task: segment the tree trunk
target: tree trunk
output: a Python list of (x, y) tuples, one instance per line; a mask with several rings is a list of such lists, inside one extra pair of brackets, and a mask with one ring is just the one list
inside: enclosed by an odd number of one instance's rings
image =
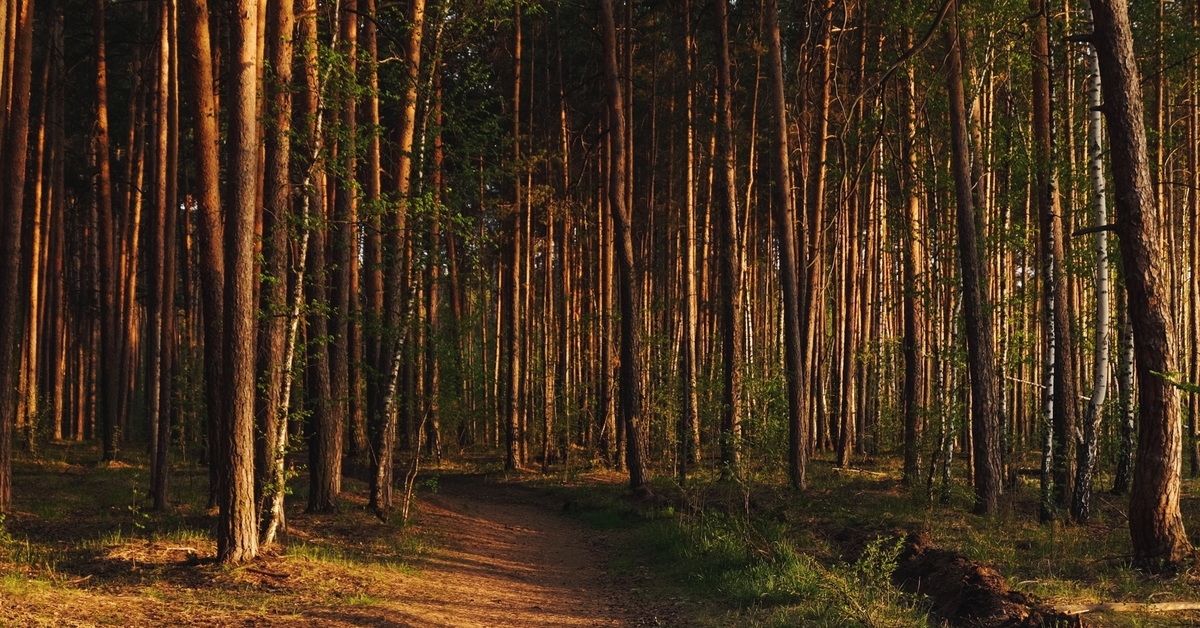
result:
[[(356, 87), (358, 14), (357, 0), (340, 0), (338, 21), (340, 26), (339, 44), (345, 63), (340, 107), (341, 123), (338, 135), (337, 155), (341, 161), (330, 228), (331, 304), (329, 356), (331, 378), (332, 408), (338, 433), (330, 448), (337, 451), (336, 465), (340, 470), (343, 435), (348, 423), (352, 391), (350, 387), (350, 344), (351, 322), (358, 309), (357, 294), (354, 290), (358, 254), (357, 237), (358, 204), (356, 179), (357, 153), (356, 143), (357, 125)], [(358, 428), (356, 424), (350, 422), (350, 456), (357, 455), (355, 434)], [(334, 493), (340, 492), (341, 471), (332, 474)]]
[(720, 163), (721, 186), (717, 192), (717, 215), (721, 252), (720, 266), (723, 384), (720, 450), (723, 477), (729, 478), (737, 472), (741, 435), (742, 355), (744, 342), (742, 306), (742, 267), (739, 249), (739, 227), (732, 113), (732, 84), (730, 64), (727, 0), (717, 0), (717, 30), (718, 152)]
[(214, 502), (221, 482), (212, 454), (217, 442), (216, 418), (224, 413), (223, 374), (224, 366), (221, 356), (224, 332), (222, 326), (214, 323), (221, 320), (224, 300), (223, 288), (225, 263), (221, 251), (223, 224), (220, 201), (218, 148), (219, 136), (214, 87), (213, 59), (211, 51), (207, 0), (184, 0), (185, 36), (181, 40), (191, 43), (186, 50), (186, 75), (192, 78), (192, 92), (189, 97), (192, 104), (194, 155), (196, 166), (195, 197), (197, 204), (197, 230), (199, 245), (201, 295), (204, 336), (204, 359), (205, 399), (208, 411), (206, 424), (209, 447), (210, 502)]
[(226, 331), (224, 340), (225, 384), (228, 402), (219, 418), (218, 469), (223, 478), (218, 496), (219, 509), (217, 535), (219, 561), (227, 563), (240, 563), (254, 558), (258, 552), (254, 499), (254, 353), (255, 341), (254, 262), (258, 156), (257, 93), (257, 51), (258, 5), (255, 0), (238, 0), (229, 56), (232, 72), (227, 171), (231, 179), (229, 205), (226, 212), (224, 245), (226, 261), (225, 290), (223, 326)]
[[(283, 478), (277, 478), (277, 467), (284, 462), (276, 459), (287, 447), (277, 439), (286, 440), (287, 431), (279, 428), (281, 422), (286, 425), (287, 413), (283, 410), (290, 401), (283, 396), (284, 378), (291, 376), (285, 370), (288, 366), (285, 356), (291, 349), (286, 343), (289, 334), (290, 294), (288, 283), (289, 227), (292, 205), (291, 156), (292, 74), (294, 23), (294, 0), (269, 0), (267, 7), (267, 51), (271, 71), (266, 75), (264, 89), (270, 104), (271, 122), (266, 129), (264, 171), (264, 210), (262, 252), (264, 281), (260, 293), (260, 308), (264, 314), (258, 332), (258, 374), (261, 388), (257, 407), (259, 436), (256, 440), (256, 503), (263, 547), (274, 543), (274, 535), (265, 532), (281, 525), (282, 509), (277, 513), (273, 505), (275, 495), (284, 493)], [(267, 499), (272, 501), (272, 508), (267, 508)]]
[(1073, 353), (1070, 346), (1070, 331), (1071, 319), (1067, 291), (1067, 279), (1063, 266), (1066, 245), (1062, 220), (1051, 132), (1050, 57), (1048, 26), (1049, 16), (1046, 0), (1032, 0), (1031, 7), (1035, 15), (1032, 48), (1033, 112), (1033, 128), (1035, 145), (1036, 193), (1039, 212), (1040, 251), (1047, 350), (1047, 368), (1053, 375), (1052, 386), (1045, 392), (1051, 396), (1053, 406), (1051, 423), (1054, 434), (1054, 500), (1059, 508), (1070, 504), (1075, 471), (1076, 420), (1078, 412), (1078, 389)]
[(0, 120), (0, 172), (4, 172), (7, 184), (0, 198), (0, 315), (0, 513), (11, 511), (12, 501), (11, 463), (13, 434), (17, 410), (17, 391), (14, 386), (20, 362), (17, 356), (19, 306), (21, 301), (18, 297), (18, 273), (21, 257), (21, 238), (24, 209), (25, 174), (27, 155), (31, 75), (34, 0), (16, 0), (11, 9), (10, 20), (15, 36), (12, 42), (0, 43), (0, 49), (6, 49), (9, 64), (0, 80), (10, 90), (11, 98)]
[(647, 481), (641, 430), (641, 397), (639, 360), (640, 356), (640, 306), (639, 291), (635, 284), (637, 273), (635, 265), (631, 213), (626, 204), (625, 186), (627, 181), (625, 149), (625, 112), (623, 92), (618, 70), (615, 25), (611, 0), (600, 0), (600, 13), (605, 91), (608, 100), (609, 138), (612, 148), (609, 172), (609, 201), (612, 218), (618, 271), (618, 286), (621, 310), (619, 395), (620, 415), (625, 428), (627, 463), (631, 489), (641, 489)]
[[(1084, 424), (1084, 440), (1079, 462), (1071, 515), (1077, 522), (1086, 523), (1090, 518), (1090, 503), (1094, 472), (1098, 450), (1099, 430), (1108, 387), (1109, 369), (1109, 351), (1108, 342), (1110, 321), (1107, 232), (1101, 231), (1095, 235), (1096, 266), (1095, 277), (1096, 312), (1095, 317), (1095, 343), (1093, 365), (1093, 387)], [(1089, 172), (1094, 199), (1095, 225), (1101, 227), (1108, 224), (1107, 202), (1103, 161), (1101, 111), (1101, 87), (1098, 58), (1093, 47), (1089, 45), (1086, 52), (1089, 62), (1089, 95), (1088, 140)]]
[(315, 0), (302, 0), (298, 36), (303, 50), (304, 91), (302, 117), (307, 123), (304, 136), (308, 144), (308, 187), (305, 191), (312, 222), (308, 253), (309, 302), (313, 307), (309, 310), (307, 332), (308, 384), (306, 388), (311, 412), (307, 434), (309, 449), (309, 491), (307, 508), (310, 513), (336, 511), (341, 467), (341, 431), (332, 390), (329, 350), (328, 292), (329, 272), (327, 257), (329, 226), (326, 165), (322, 160), (324, 138), (323, 107), (319, 99), (323, 89), (318, 70), (318, 29)]
[(920, 446), (925, 425), (926, 381), (923, 335), (926, 322), (921, 292), (923, 283), (927, 278), (925, 271), (924, 229), (919, 195), (917, 189), (918, 177), (915, 99), (916, 84), (910, 73), (906, 83), (907, 93), (903, 101), (907, 156), (906, 168), (903, 179), (906, 190), (902, 256), (903, 270), (903, 327), (904, 381), (903, 385), (904, 421), (904, 476), (906, 483), (912, 485), (919, 481), (921, 464), (920, 457)]
[(387, 341), (380, 335), (377, 367), (378, 379), (372, 396), (371, 378), (368, 379), (368, 395), (375, 398), (373, 405), (381, 413), (377, 422), (381, 427), (374, 448), (370, 505), (379, 517), (386, 519), (392, 507), (393, 455), (396, 429), (395, 402), (401, 363), (405, 356), (404, 330), (408, 325), (410, 299), (407, 294), (407, 209), (410, 201), (413, 140), (416, 120), (417, 88), (421, 58), (421, 45), (424, 28), (425, 0), (413, 0), (409, 7), (410, 32), (406, 42), (405, 61), (407, 78), (398, 125), (398, 162), (396, 182), (400, 205), (385, 232), (387, 236), (381, 258), (385, 266), (383, 298), (384, 326), (394, 338)]
[(1133, 327), (1140, 424), (1129, 511), (1129, 519), (1135, 564), (1153, 571), (1176, 568), (1191, 559), (1193, 551), (1185, 532), (1179, 504), (1182, 449), (1182, 428), (1179, 418), (1179, 393), (1168, 379), (1175, 370), (1175, 341), (1173, 323), (1168, 307), (1157, 235), (1158, 209), (1154, 204), (1150, 179), (1140, 80), (1126, 0), (1091, 0), (1095, 28), (1092, 40), (1099, 58), (1104, 100), (1104, 111), (1110, 131), (1118, 234), (1128, 300), (1128, 315)]
[(976, 220), (972, 197), (972, 184), (966, 109), (963, 88), (962, 60), (964, 55), (954, 6), (948, 15), (946, 37), (949, 61), (947, 78), (950, 103), (952, 166), (955, 181), (958, 246), (962, 279), (963, 302), (971, 395), (971, 420), (975, 470), (976, 511), (982, 514), (992, 514), (998, 511), (1001, 490), (1000, 429), (996, 406), (995, 362), (993, 353), (992, 332), (985, 296), (985, 290), (977, 242)]
[(763, 8), (769, 49), (770, 95), (773, 119), (771, 152), (773, 179), (771, 188), (774, 225), (783, 302), (783, 321), (784, 365), (787, 388), (789, 436), (788, 449), (788, 468), (791, 485), (797, 489), (806, 489), (806, 475), (809, 444), (808, 424), (803, 402), (803, 351), (800, 324), (800, 284), (798, 274), (801, 268), (795, 237), (795, 215), (791, 186), (791, 172), (788, 141), (788, 129), (778, 8), (776, 0), (764, 0)]

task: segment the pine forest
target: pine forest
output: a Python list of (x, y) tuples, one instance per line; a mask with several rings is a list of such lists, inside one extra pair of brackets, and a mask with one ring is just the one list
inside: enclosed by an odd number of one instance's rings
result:
[(260, 626), (1200, 626), (1200, 345), (1200, 2), (1190, 0), (2, 0), (0, 17), (0, 626)]

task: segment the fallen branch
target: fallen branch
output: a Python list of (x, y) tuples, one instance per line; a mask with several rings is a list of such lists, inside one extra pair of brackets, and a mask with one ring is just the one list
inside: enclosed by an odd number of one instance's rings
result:
[(873, 477), (877, 477), (884, 478), (889, 477), (889, 474), (885, 472), (881, 472), (858, 469), (847, 467), (834, 467), (833, 471), (837, 473), (857, 474), (866, 475)]
[(1057, 612), (1070, 615), (1077, 615), (1092, 612), (1130, 612), (1153, 613), (1200, 610), (1200, 602), (1191, 602), (1184, 601), (1180, 602), (1138, 603), (1103, 602), (1091, 604), (1077, 604), (1059, 605), (1054, 607)]
[(265, 576), (274, 578), (283, 579), (289, 578), (291, 574), (272, 572), (256, 568), (248, 567), (244, 569), (246, 571)]

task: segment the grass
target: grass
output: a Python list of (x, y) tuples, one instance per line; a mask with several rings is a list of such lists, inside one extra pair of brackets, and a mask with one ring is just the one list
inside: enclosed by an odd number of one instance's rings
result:
[[(125, 452), (123, 462), (99, 465), (97, 448), (78, 444), (47, 444), (36, 459), (18, 457), (14, 464), (14, 512), (0, 519), (0, 626), (61, 625), (65, 618), (79, 625), (158, 626), (170, 616), (189, 616), (194, 623), (212, 625), (337, 614), (341, 608), (387, 606), (389, 589), (398, 577), (418, 574), (411, 564), (430, 548), (427, 534), (419, 528), (380, 524), (365, 507), (365, 484), (348, 477), (341, 512), (327, 515), (304, 515), (303, 490), (294, 490), (287, 503), (288, 544), (271, 550), (250, 565), (230, 568), (213, 563), (216, 549), (211, 532), (216, 523), (216, 510), (207, 508), (207, 469), (191, 464), (176, 464), (171, 473), (172, 509), (156, 513), (145, 494), (149, 476), (144, 458), (137, 452)], [(303, 478), (296, 478), (294, 489), (301, 489)]]
[[(790, 490), (775, 470), (745, 468), (741, 482), (718, 482), (715, 468), (699, 472), (683, 488), (665, 477), (655, 480), (652, 500), (631, 499), (620, 473), (576, 469), (572, 474), (548, 476), (514, 475), (507, 480), (531, 484), (562, 499), (567, 514), (607, 541), (611, 570), (650, 606), (667, 600), (676, 610), (666, 624), (710, 626), (922, 627), (936, 625), (927, 614), (929, 602), (900, 592), (890, 582), (900, 532), (922, 530), (936, 543), (997, 569), (1014, 589), (1052, 603), (1104, 601), (1147, 602), (1200, 599), (1200, 580), (1190, 572), (1171, 578), (1151, 577), (1131, 569), (1124, 499), (1097, 494), (1094, 519), (1088, 526), (1037, 523), (1037, 483), (1026, 479), (1004, 496), (1001, 513), (984, 518), (970, 513), (970, 487), (955, 483), (947, 504), (901, 485), (897, 459), (887, 456), (859, 463), (868, 473), (841, 473), (823, 456), (810, 464), (810, 488), (801, 494)], [(207, 508), (207, 470), (193, 465), (178, 465), (172, 476), (174, 508), (154, 513), (143, 493), (149, 473), (136, 455), (119, 464), (95, 465), (99, 452), (81, 445), (48, 445), (38, 460), (16, 460), (15, 512), (0, 521), (0, 616), (14, 625), (53, 625), (56, 616), (87, 624), (157, 625), (163, 612), (185, 613), (213, 623), (338, 612), (390, 613), (396, 606), (389, 589), (402, 578), (420, 577), (419, 559), (438, 545), (436, 531), (375, 520), (364, 504), (365, 485), (347, 477), (342, 513), (305, 516), (303, 478), (297, 478), (288, 502), (288, 544), (247, 567), (228, 568), (213, 564), (215, 512)], [(1089, 625), (1118, 628), (1197, 625), (1200, 614), (1089, 616)], [(1183, 492), (1184, 521), (1200, 522), (1200, 481), (1186, 480)], [(436, 476), (428, 476), (419, 487), (424, 494), (437, 491)]]
[[(871, 473), (840, 473), (826, 456), (810, 464), (810, 488), (799, 495), (786, 487), (785, 477), (762, 471), (744, 484), (717, 483), (715, 471), (698, 474), (686, 488), (659, 478), (652, 489), (665, 498), (648, 507), (625, 498), (624, 477), (606, 472), (539, 481), (568, 501), (570, 515), (595, 530), (620, 537), (625, 550), (613, 564), (627, 574), (641, 574), (657, 596), (673, 597), (713, 618), (699, 625), (927, 626), (926, 602), (897, 592), (884, 575), (891, 551), (885, 541), (908, 531), (924, 530), (935, 543), (999, 570), (1011, 588), (1052, 604), (1106, 601), (1145, 602), (1200, 600), (1200, 577), (1190, 572), (1170, 578), (1150, 576), (1132, 569), (1124, 498), (1096, 494), (1093, 519), (1087, 526), (1037, 522), (1037, 481), (1024, 481), (1005, 495), (1001, 514), (986, 517), (971, 514), (972, 492), (960, 482), (951, 487), (949, 503), (926, 499), (924, 487), (913, 491), (900, 483), (899, 459), (883, 457), (860, 464)], [(1149, 614), (1121, 613), (1088, 616), (1089, 625), (1104, 627), (1196, 626), (1200, 613)], [(1185, 522), (1200, 520), (1200, 480), (1185, 481), (1183, 505)], [(838, 536), (848, 531), (859, 538), (880, 539), (862, 558)]]

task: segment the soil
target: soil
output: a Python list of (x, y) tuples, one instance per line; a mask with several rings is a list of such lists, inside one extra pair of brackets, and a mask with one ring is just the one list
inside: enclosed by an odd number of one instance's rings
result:
[[(213, 563), (215, 544), (202, 537), (183, 542), (129, 538), (83, 543), (69, 537), (67, 522), (45, 522), (31, 513), (16, 513), (8, 526), (20, 538), (36, 539), (58, 549), (47, 566), (5, 564), (0, 553), (0, 626), (210, 626), (333, 627), (378, 626), (404, 628), (604, 627), (662, 625), (675, 615), (660, 603), (646, 604), (636, 589), (643, 579), (636, 573), (618, 576), (606, 568), (621, 539), (609, 541), (562, 514), (564, 504), (539, 490), (489, 480), (486, 476), (445, 475), (439, 478), (436, 494), (423, 490), (412, 511), (413, 529), (377, 523), (356, 491), (343, 494), (343, 512), (317, 515), (295, 514), (289, 536), (297, 551), (282, 555), (273, 550), (246, 565), (228, 568)], [(420, 548), (396, 552), (396, 534), (418, 542)], [(14, 567), (33, 580), (7, 577)], [(327, 551), (310, 558), (304, 551)], [(69, 521), (88, 522), (73, 515)]]
[(608, 541), (554, 511), (562, 506), (538, 491), (500, 483), (491, 483), (478, 476), (444, 476), (439, 480), (438, 493), (421, 498), (419, 519), (422, 527), (437, 532), (439, 549), (420, 564), (421, 575), (395, 592), (401, 622), (416, 627), (540, 627), (657, 625), (653, 612), (633, 601), (628, 588), (605, 569)]
[(1034, 628), (1044, 626), (1067, 626), (1083, 628), (1083, 618), (1058, 613), (1019, 592), (1009, 590), (1005, 579), (994, 569), (970, 560), (958, 553), (935, 546), (925, 533), (911, 533), (906, 539), (892, 579), (905, 591), (928, 596), (932, 604), (931, 612), (955, 627), (990, 628)]

